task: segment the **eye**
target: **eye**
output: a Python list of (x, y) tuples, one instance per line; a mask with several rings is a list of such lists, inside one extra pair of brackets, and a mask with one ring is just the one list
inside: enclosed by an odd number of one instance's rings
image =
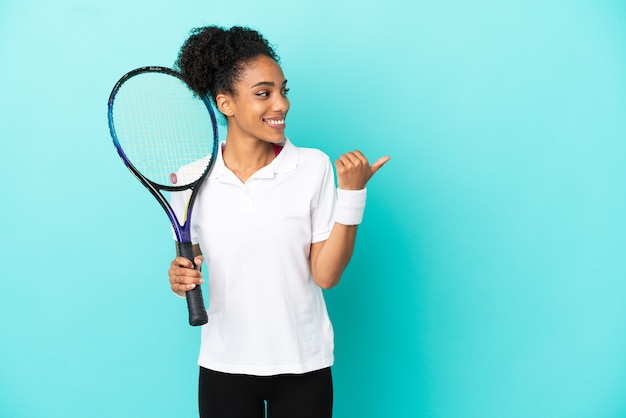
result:
[(264, 98), (269, 97), (269, 92), (267, 91), (261, 91), (256, 93), (256, 96), (262, 97)]
[(286, 97), (288, 94), (290, 90), (289, 88), (284, 88), (281, 93), (283, 97)]

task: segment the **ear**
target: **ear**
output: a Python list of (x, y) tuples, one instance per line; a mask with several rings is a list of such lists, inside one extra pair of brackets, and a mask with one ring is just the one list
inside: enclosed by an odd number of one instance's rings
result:
[(218, 94), (216, 97), (216, 104), (219, 110), (224, 116), (228, 117), (234, 115), (233, 102), (230, 96), (223, 94)]

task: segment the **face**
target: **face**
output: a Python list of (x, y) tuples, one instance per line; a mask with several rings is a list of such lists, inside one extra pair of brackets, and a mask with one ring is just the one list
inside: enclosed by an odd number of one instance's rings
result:
[(264, 56), (260, 56), (254, 60), (248, 63), (240, 79), (234, 87), (235, 95), (220, 94), (217, 98), (217, 103), (221, 111), (228, 117), (228, 138), (236, 138), (276, 143), (282, 141), (285, 137), (285, 119), (290, 106), (287, 96), (287, 82), (279, 65), (271, 58)]

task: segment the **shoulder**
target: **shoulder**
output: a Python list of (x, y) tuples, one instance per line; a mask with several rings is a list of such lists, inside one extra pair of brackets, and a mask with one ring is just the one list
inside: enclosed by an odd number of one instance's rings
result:
[(311, 163), (315, 164), (316, 162), (323, 163), (330, 161), (330, 159), (328, 155), (322, 151), (316, 148), (304, 147), (297, 146), (292, 143), (287, 139), (284, 146), (291, 147), (297, 152), (299, 161), (303, 163)]
[(304, 159), (316, 161), (329, 161), (330, 159), (327, 154), (320, 150), (315, 148), (310, 148), (302, 147), (298, 149), (300, 156)]

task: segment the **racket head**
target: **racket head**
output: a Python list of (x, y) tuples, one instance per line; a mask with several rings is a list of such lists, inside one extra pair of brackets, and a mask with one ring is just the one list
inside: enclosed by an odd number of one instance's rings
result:
[[(110, 95), (108, 105), (109, 127), (114, 144), (125, 164), (162, 190), (177, 191), (188, 189), (204, 175), (210, 166), (208, 159), (214, 157), (219, 136), (215, 113), (208, 97), (200, 97), (190, 89), (178, 72), (165, 67), (150, 66), (138, 68), (127, 73), (116, 83)], [(185, 172), (177, 175), (183, 166)]]
[[(166, 67), (151, 66), (138, 68), (127, 73), (115, 84), (108, 101), (108, 119), (111, 136), (120, 157), (128, 168), (155, 197), (168, 214), (179, 242), (189, 240), (189, 218), (198, 187), (211, 169), (217, 152), (219, 136), (217, 121), (211, 101), (206, 97), (200, 97), (186, 84), (180, 73)], [(184, 219), (179, 220), (162, 192), (174, 192), (192, 190)]]

